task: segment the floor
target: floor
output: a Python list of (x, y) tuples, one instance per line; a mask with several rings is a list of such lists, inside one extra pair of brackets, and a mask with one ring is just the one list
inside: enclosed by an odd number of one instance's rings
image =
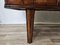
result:
[(45, 26), (39, 25), (34, 27), (33, 36), (33, 43), (29, 44), (27, 42), (27, 37), (26, 33), (27, 35), (26, 29), (26, 25), (0, 25), (0, 45), (60, 45), (60, 26)]

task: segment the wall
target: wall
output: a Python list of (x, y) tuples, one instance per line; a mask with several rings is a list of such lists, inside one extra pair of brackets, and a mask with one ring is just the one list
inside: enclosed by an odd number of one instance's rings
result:
[(26, 22), (24, 21), (26, 21), (25, 17), (27, 17), (25, 15), (25, 11), (21, 11), (9, 9), (4, 8), (4, 0), (0, 0), (0, 23), (3, 24), (25, 24)]
[[(9, 9), (5, 9), (4, 6), (4, 0), (0, 0), (0, 24), (26, 24), (26, 15), (25, 11), (21, 11)], [(35, 23), (38, 24), (42, 23), (47, 24), (52, 24), (57, 23), (55, 24), (60, 24), (60, 11), (36, 11), (35, 16)]]

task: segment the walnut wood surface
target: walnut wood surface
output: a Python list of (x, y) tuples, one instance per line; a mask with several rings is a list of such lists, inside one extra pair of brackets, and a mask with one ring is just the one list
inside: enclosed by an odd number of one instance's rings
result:
[(45, 5), (50, 6), (54, 5), (52, 6), (57, 5), (57, 0), (35, 0), (34, 3), (36, 5), (40, 5), (38, 6), (42, 5), (40, 6), (47, 6)]
[(40, 10), (38, 9), (43, 10), (55, 10), (53, 11), (58, 10), (60, 10), (60, 1), (58, 0), (5, 0), (5, 7), (7, 8), (18, 9), (19, 10), (20, 9), (24, 10), (22, 9), (37, 9)]
[(34, 18), (35, 10), (26, 10), (26, 20), (27, 24), (26, 22), (27, 26), (27, 41), (28, 43), (32, 43), (33, 34), (34, 24)]

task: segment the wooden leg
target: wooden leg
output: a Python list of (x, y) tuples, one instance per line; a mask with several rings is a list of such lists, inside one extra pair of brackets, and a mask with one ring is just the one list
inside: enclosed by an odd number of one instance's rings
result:
[(26, 18), (27, 30), (27, 41), (28, 43), (32, 43), (33, 34), (34, 24), (34, 16), (35, 10), (26, 10)]

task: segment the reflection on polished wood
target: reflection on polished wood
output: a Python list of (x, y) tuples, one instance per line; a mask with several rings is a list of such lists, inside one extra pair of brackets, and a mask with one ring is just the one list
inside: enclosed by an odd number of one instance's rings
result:
[(26, 16), (27, 28), (27, 35), (28, 43), (32, 43), (33, 30), (34, 26), (34, 18), (35, 10), (41, 10), (54, 11), (60, 11), (60, 0), (5, 0), (5, 8), (9, 8), (19, 10), (26, 10)]

